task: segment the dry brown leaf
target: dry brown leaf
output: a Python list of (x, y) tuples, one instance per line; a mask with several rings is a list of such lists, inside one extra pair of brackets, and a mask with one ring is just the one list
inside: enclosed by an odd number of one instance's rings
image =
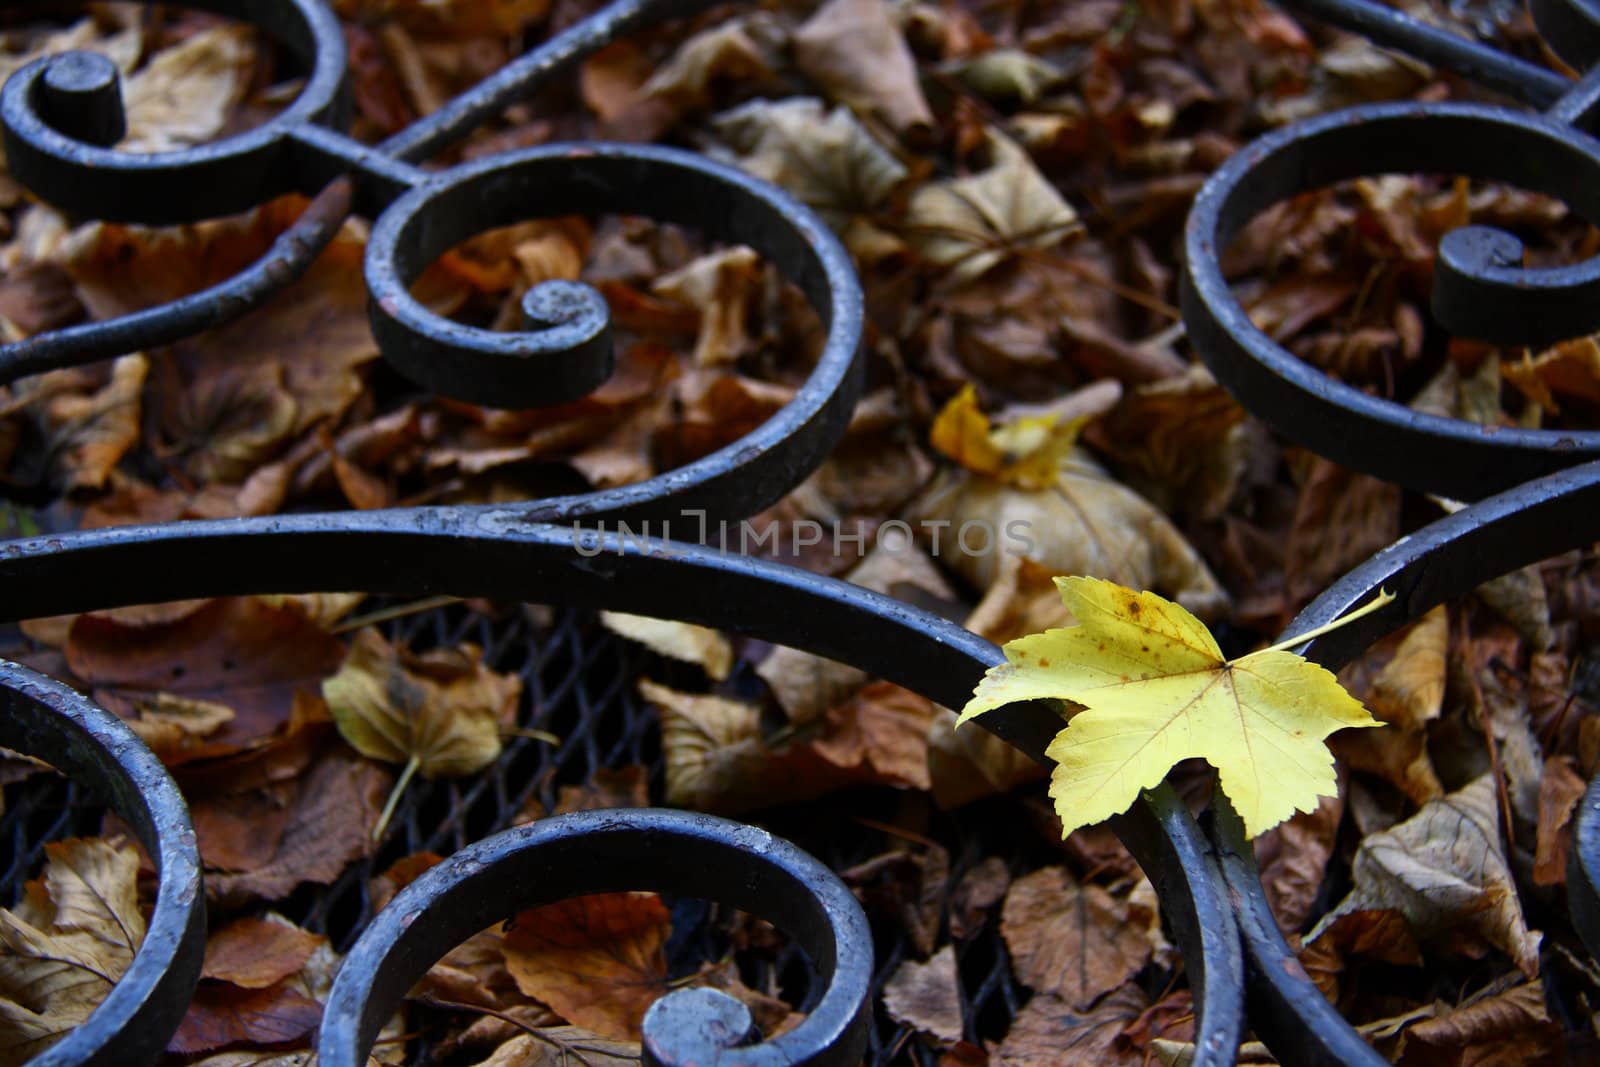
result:
[(1512, 571), (1479, 586), (1475, 591), (1476, 596), (1514, 626), (1519, 634), (1532, 645), (1536, 652), (1549, 649), (1555, 639), (1545, 585), (1539, 569), (1536, 565)]
[(1537, 975), (1540, 933), (1527, 929), (1511, 872), (1503, 850), (1494, 776), (1485, 775), (1458, 791), (1428, 802), (1414, 817), (1388, 830), (1370, 835), (1362, 842), (1352, 866), (1353, 888), (1343, 902), (1319, 923), (1307, 940), (1313, 943), (1339, 916), (1355, 910), (1393, 910), (1402, 914), (1419, 940), (1447, 951), (1478, 955), (1486, 945), (1501, 949), (1530, 977)]
[(909, 1025), (947, 1045), (961, 1041), (963, 1032), (963, 1015), (954, 945), (947, 945), (925, 963), (908, 960), (902, 963), (885, 985), (882, 996), (885, 1010), (898, 1022)]
[(993, 1052), (990, 1067), (1052, 1067), (1065, 1063), (1093, 1064), (1097, 1067), (1145, 1067), (1146, 1055), (1131, 1044), (1122, 1032), (1148, 1008), (1148, 999), (1136, 985), (1129, 983), (1104, 998), (1088, 1011), (1077, 1009), (1053, 995), (1036, 995), (1013, 1020), (1005, 1038)]
[(1428, 723), (1439, 718), (1445, 691), (1449, 625), (1446, 609), (1439, 606), (1405, 629), (1377, 644), (1340, 675), (1343, 682), (1374, 714), (1389, 725), (1381, 741), (1349, 731), (1333, 740), (1334, 751), (1353, 769), (1383, 776), (1419, 805), (1444, 793), (1427, 752)]
[(259, 989), (271, 986), (299, 972), (326, 938), (300, 929), (284, 921), (242, 917), (214, 933), (208, 940), (202, 971), (202, 978), (223, 981), (245, 988)]
[(652, 290), (658, 295), (696, 309), (701, 315), (693, 361), (698, 366), (717, 366), (735, 364), (754, 349), (756, 343), (746, 328), (753, 306), (761, 299), (765, 276), (760, 255), (748, 247), (739, 245), (704, 254), (677, 270), (662, 276), (653, 283)]
[(167, 1043), (167, 1051), (173, 1054), (188, 1055), (246, 1045), (273, 1045), (303, 1042), (315, 1030), (321, 1019), (322, 1005), (282, 981), (264, 988), (247, 988), (225, 982), (202, 981), (195, 992), (186, 1015)]
[(1342, 795), (1322, 797), (1316, 811), (1297, 814), (1254, 841), (1261, 882), (1280, 928), (1287, 934), (1298, 933), (1310, 917), (1327, 874), (1344, 808)]
[(1571, 821), (1576, 808), (1587, 788), (1587, 783), (1576, 771), (1571, 756), (1556, 756), (1545, 761), (1539, 791), (1535, 862), (1532, 874), (1534, 884), (1546, 886), (1565, 884), (1568, 854), (1571, 847)]
[(727, 677), (733, 662), (732, 648), (727, 638), (717, 631), (689, 623), (607, 611), (600, 613), (601, 623), (613, 632), (644, 645), (656, 653), (702, 667), (711, 679), (721, 681)]
[(1077, 214), (1035, 166), (1024, 150), (999, 133), (990, 133), (990, 167), (972, 176), (924, 184), (912, 195), (907, 210), (907, 238), (923, 259), (947, 270), (949, 279), (956, 285), (970, 283), (1023, 249), (1046, 250), (1082, 232)]
[(922, 958), (932, 953), (937, 942), (949, 878), (949, 854), (943, 847), (931, 843), (919, 849), (896, 848), (841, 872), (841, 877), (852, 889), (869, 915), (884, 917), (905, 935), (914, 954)]
[(821, 102), (810, 97), (776, 101), (756, 100), (715, 118), (714, 129), (739, 155), (739, 165), (758, 177), (778, 185), (818, 212), (836, 232), (843, 232), (853, 214), (866, 213), (886, 200), (907, 176), (907, 169), (843, 107), (825, 113)]
[(1315, 458), (1301, 491), (1287, 543), (1285, 562), (1286, 581), (1291, 599), (1300, 604), (1317, 594), (1347, 570), (1396, 539), (1399, 534), (1400, 489), (1397, 485), (1345, 469), (1322, 458)]
[(887, 0), (828, 0), (792, 35), (795, 61), (800, 70), (820, 85), (832, 101), (859, 111), (879, 114), (897, 133), (931, 128), (934, 118), (922, 91), (914, 60)]
[(139, 440), (141, 417), (141, 396), (150, 365), (143, 355), (134, 354), (114, 360), (109, 371), (63, 370), (25, 378), (14, 387), (10, 401), (0, 408), (0, 417), (24, 417), (32, 423), (42, 443), (37, 451), (12, 456), (8, 481), (25, 486), (48, 484), (62, 491), (103, 488), (120, 461)]
[(1014, 882), (1005, 899), (1001, 928), (1017, 977), (1037, 992), (1060, 1000), (1067, 1008), (1084, 1008), (1137, 973), (1151, 957), (1152, 944), (1129, 918), (1128, 901), (1115, 898), (1099, 886), (1078, 884), (1063, 866), (1038, 870)]
[(339, 672), (322, 683), (323, 696), (342, 735), (365, 756), (402, 765), (414, 760), (423, 778), (456, 777), (473, 773), (492, 762), (501, 751), (500, 728), (513, 719), (522, 684), (518, 675), (498, 674), (483, 665), (478, 647), (466, 643), (455, 649), (437, 649), (417, 655), (390, 645), (375, 627), (359, 631)]
[[(370, 834), (392, 780), (387, 771), (337, 745), (328, 750), (297, 779), (244, 793), (191, 800), (201, 854), (207, 865), (206, 888), (209, 901), (233, 908), (255, 900), (281, 900), (304, 881), (326, 886), (339, 876), (349, 863), (370, 851)], [(262, 832), (275, 812), (282, 812), (278, 832), (265, 834), (269, 846), (246, 870), (214, 872), (211, 858), (221, 841), (236, 844)]]
[(1241, 481), (1247, 465), (1251, 441), (1245, 412), (1202, 366), (1194, 366), (1180, 376), (1145, 384), (1131, 391), (1105, 426), (1115, 445), (1114, 464), (1132, 486), (1168, 514), (1187, 514), (1210, 521), (1221, 517)]
[(74, 839), (46, 844), (46, 867), (41, 881), (28, 883), (16, 910), (0, 910), (0, 1063), (10, 1067), (26, 1062), (86, 1020), (128, 968), (144, 936), (146, 923), (137, 901), (138, 852), (133, 848), (119, 849), (100, 839)]
[(1485, 1067), (1504, 1067), (1539, 1062), (1560, 1062), (1564, 1043), (1561, 1027), (1548, 1016), (1542, 980), (1533, 980), (1508, 990), (1483, 997), (1419, 1022), (1406, 1030), (1403, 1063), (1415, 1065), (1443, 1063), (1468, 1063)]
[(343, 644), (294, 610), (274, 607), (257, 598), (221, 598), (170, 621), (158, 617), (151, 625), (100, 614), (78, 616), (70, 628), (65, 654), (73, 673), (89, 685), (95, 701), (131, 720), (148, 709), (176, 708), (172, 698), (231, 708), (234, 716), (166, 754), (171, 759), (185, 761), (231, 753), (263, 743), (287, 727), (297, 699), (314, 698), (317, 684), (335, 669), (343, 656)]
[(1350, 957), (1380, 961), (1401, 966), (1420, 967), (1423, 962), (1421, 951), (1405, 919), (1399, 912), (1387, 909), (1365, 910), (1344, 911), (1316, 928), (1314, 940), (1306, 939), (1299, 954), (1302, 965), (1324, 996), (1332, 1002), (1339, 1003), (1339, 981)]
[(1499, 372), (1530, 401), (1551, 412), (1560, 412), (1559, 397), (1580, 399), (1592, 403), (1600, 403), (1600, 343), (1592, 336), (1585, 336), (1560, 343), (1534, 357), (1526, 357), (1519, 361), (1507, 361), (1499, 365)]
[(884, 681), (870, 683), (846, 702), (827, 711), (824, 732), (811, 743), (811, 748), (826, 761), (844, 770), (860, 770), (875, 782), (920, 789), (930, 789), (927, 753), (929, 726), (937, 710), (931, 701), (911, 691)]
[(950, 934), (954, 940), (965, 940), (976, 935), (985, 923), (988, 910), (1003, 900), (1011, 882), (1011, 874), (1005, 862), (998, 857), (990, 856), (963, 875), (951, 894), (949, 913)]
[(518, 915), (503, 940), (506, 965), (522, 992), (550, 1006), (569, 1022), (615, 1040), (638, 1041), (644, 1012), (668, 988), (664, 946), (670, 931), (670, 915), (658, 896), (648, 893), (611, 893), (577, 897)]

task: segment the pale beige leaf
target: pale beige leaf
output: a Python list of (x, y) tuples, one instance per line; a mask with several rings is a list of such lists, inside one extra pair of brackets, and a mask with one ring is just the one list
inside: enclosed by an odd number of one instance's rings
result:
[(156, 55), (124, 82), (122, 91), (129, 132), (120, 147), (125, 150), (143, 152), (171, 151), (210, 140), (222, 131), (231, 110), (243, 92), (253, 59), (252, 32), (247, 28), (232, 26), (207, 29)]
[(854, 214), (867, 212), (883, 202), (908, 175), (906, 168), (843, 107), (826, 113), (820, 101), (809, 97), (776, 101), (756, 100), (716, 117), (713, 124), (717, 132), (738, 154), (738, 162), (745, 170), (786, 190), (820, 213), (835, 231), (842, 232)]
[(921, 88), (914, 60), (887, 0), (828, 0), (793, 36), (795, 62), (801, 70), (824, 88), (831, 100), (858, 110), (880, 114), (897, 132), (932, 126), (933, 116)]
[(657, 619), (618, 612), (600, 612), (601, 623), (615, 633), (644, 645), (657, 653), (702, 667), (711, 678), (719, 681), (726, 678), (733, 662), (732, 648), (726, 637), (714, 630), (684, 622)]
[(907, 208), (908, 239), (925, 260), (948, 270), (950, 278), (957, 283), (971, 282), (1021, 249), (1048, 249), (1081, 232), (1077, 214), (1032, 162), (1023, 149), (996, 132), (990, 138), (992, 161), (988, 168), (972, 176), (925, 184), (914, 193)]
[(912, 1026), (946, 1044), (953, 1044), (963, 1038), (963, 1016), (954, 945), (948, 944), (924, 963), (906, 960), (888, 980), (883, 991), (883, 1006), (895, 1021)]
[(1414, 817), (1388, 830), (1370, 835), (1361, 843), (1352, 867), (1354, 886), (1344, 901), (1318, 924), (1306, 941), (1313, 942), (1342, 915), (1355, 910), (1392, 910), (1402, 914), (1418, 939), (1446, 950), (1469, 952), (1485, 944), (1501, 949), (1529, 976), (1537, 975), (1540, 934), (1526, 927), (1512, 873), (1502, 847), (1494, 777), (1486, 774), (1457, 792), (1429, 802)]

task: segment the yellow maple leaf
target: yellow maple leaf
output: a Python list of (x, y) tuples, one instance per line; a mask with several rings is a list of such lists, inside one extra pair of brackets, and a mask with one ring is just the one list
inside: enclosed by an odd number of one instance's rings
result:
[[(1026, 636), (1005, 644), (1006, 663), (989, 669), (960, 715), (959, 723), (1011, 702), (1054, 698), (1082, 706), (1046, 750), (1055, 763), (1050, 791), (1066, 834), (1129, 809), (1141, 789), (1154, 787), (1182, 759), (1201, 757), (1218, 770), (1222, 790), (1234, 804), (1252, 837), (1337, 792), (1333, 758), (1323, 739), (1340, 728), (1382, 726), (1328, 671), (1286, 650), (1328, 628), (1228, 661), (1203, 623), (1175, 602), (1099, 579), (1066, 576), (1055, 580), (1063, 602), (1080, 625)], [(1387, 594), (1331, 625), (1340, 625), (1393, 599)]]

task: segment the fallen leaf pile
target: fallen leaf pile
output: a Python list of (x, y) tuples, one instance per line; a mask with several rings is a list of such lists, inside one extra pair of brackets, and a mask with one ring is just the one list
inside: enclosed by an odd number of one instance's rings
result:
[[(1593, 1061), (1600, 1053), (1600, 974), (1573, 930), (1563, 891), (1578, 799), (1600, 765), (1600, 565), (1580, 551), (1505, 576), (1380, 641), (1333, 680), (1260, 649), (1340, 573), (1451, 508), (1289, 447), (1234, 401), (1198, 362), (1175, 309), (1184, 217), (1205, 176), (1261, 132), (1350, 103), (1473, 98), (1464, 81), (1259, 2), (780, 0), (716, 8), (610, 44), (431, 163), (585, 138), (686, 146), (780, 185), (815, 210), (852, 256), (866, 299), (866, 390), (839, 445), (801, 486), (727, 535), (727, 544), (914, 603), (1020, 654), (986, 683), (986, 701), (1042, 694), (1071, 702), (1056, 775), (922, 695), (804, 652), (668, 620), (436, 598), (228, 597), (31, 620), (0, 639), (0, 652), (68, 681), (124, 719), (173, 772), (192, 813), (211, 915), (204, 978), (168, 1053), (185, 1067), (305, 1067), (337, 962), (374, 912), (440, 858), (507, 825), (579, 810), (662, 804), (740, 816), (791, 838), (838, 869), (875, 924), (879, 1061), (982, 1067), (1188, 1062), (1195, 1007), (1149, 882), (1101, 819), (1164, 775), (1197, 811), (1219, 783), (1246, 817), (1273, 912), (1314, 981), (1381, 1054), (1407, 1065)], [(551, 407), (500, 411), (419, 393), (384, 365), (369, 330), (361, 266), (369, 220), (351, 220), (303, 278), (237, 322), (161, 347), (0, 387), (0, 521), (9, 536), (113, 525), (435, 504), (517, 502), (638, 482), (725, 447), (788, 403), (820, 353), (825, 328), (803, 298), (758, 251), (632, 216), (531, 219), (476, 236), (439, 256), (414, 287), (418, 300), (466, 325), (514, 330), (525, 291), (552, 278), (591, 283), (612, 309), (617, 369), (592, 395)], [(1428, 310), (1439, 237), (1468, 222), (1516, 231), (1534, 264), (1575, 263), (1595, 253), (1595, 233), (1559, 203), (1518, 188), (1435, 175), (1383, 175), (1308, 192), (1260, 213), (1222, 255), (1236, 295), (1259, 328), (1305, 361), (1371, 394), (1485, 426), (1592, 427), (1600, 413), (1600, 345), (1591, 337), (1525, 352), (1449, 337)], [(373, 1051), (379, 1062), (608, 1067), (637, 1062), (641, 1014), (660, 991), (698, 982), (738, 996), (767, 1035), (797, 1024), (808, 988), (799, 950), (765, 922), (698, 902), (615, 893), (524, 912), (457, 945), (412, 991)], [(91, 1012), (129, 960), (150, 905), (151, 869), (119, 820), (76, 807), (38, 868), (15, 872), (0, 913), (0, 1062), (19, 1062)], [(0, 172), (0, 336), (9, 341), (148, 307), (217, 283), (258, 258), (306, 206), (292, 195), (237, 216), (162, 229), (66, 218)], [(301, 71), (277, 47), (225, 17), (170, 5), (96, 4), (61, 22), (9, 13), (0, 29), (0, 78), (44, 54), (91, 48), (122, 71), (131, 152), (201, 143), (261, 124), (299, 91)], [(597, 8), (597, 0), (339, 0), (357, 138), (379, 142)], [(1404, 3), (1437, 26), (1540, 60), (1548, 54), (1521, 7)], [(64, 787), (39, 765), (0, 753), (5, 839), (34, 842), (39, 800)], [(1076, 654), (1103, 641), (1126, 655), (1122, 667)], [(1168, 722), (1154, 696), (1192, 706)], [(1110, 584), (1144, 591), (1116, 609)], [(1252, 688), (1270, 675), (1287, 703)]]

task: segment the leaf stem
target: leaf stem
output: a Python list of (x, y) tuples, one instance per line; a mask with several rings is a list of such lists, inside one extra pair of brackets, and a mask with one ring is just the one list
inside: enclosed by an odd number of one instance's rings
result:
[(413, 754), (405, 765), (389, 796), (371, 835), (373, 841), (381, 840), (402, 795), (420, 766), (420, 756)]
[(1395, 595), (1382, 588), (1378, 595), (1371, 601), (1327, 623), (1263, 649), (1262, 652), (1279, 651), (1287, 651), (1312, 639), (1325, 634), (1372, 613), (1395, 600)]

